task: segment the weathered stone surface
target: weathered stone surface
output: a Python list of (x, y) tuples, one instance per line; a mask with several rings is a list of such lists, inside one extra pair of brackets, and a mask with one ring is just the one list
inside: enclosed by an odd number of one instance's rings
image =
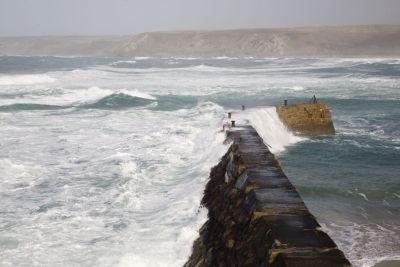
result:
[(208, 208), (208, 220), (200, 231), (200, 237), (194, 242), (192, 255), (185, 265), (186, 267), (205, 266), (254, 266), (277, 267), (313, 267), (317, 266), (332, 267), (352, 266), (330, 237), (320, 230), (320, 226), (314, 217), (308, 210), (294, 187), (283, 172), (278, 162), (252, 127), (246, 126), (237, 128), (228, 133), (228, 137), (240, 141), (233, 144), (217, 166), (212, 168), (202, 201), (202, 205)]
[(287, 128), (292, 131), (304, 135), (334, 135), (335, 131), (334, 126), (332, 120), (331, 112), (327, 105), (323, 103), (316, 103), (314, 104), (300, 104), (284, 106), (280, 106), (276, 108), (278, 115), (280, 119)]

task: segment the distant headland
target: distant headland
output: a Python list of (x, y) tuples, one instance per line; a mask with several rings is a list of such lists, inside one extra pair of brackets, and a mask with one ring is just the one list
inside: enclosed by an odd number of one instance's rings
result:
[(260, 58), (301, 57), (307, 58), (314, 57), (326, 57), (330, 58), (343, 57), (400, 57), (400, 25), (367, 25), (363, 26), (306, 27), (300, 28), (259, 29), (246, 29), (205, 31), (201, 30), (183, 31), (150, 32), (131, 36), (52, 36), (30, 37), (0, 37), (0, 55), (41, 56), (91, 56), (122, 57), (142, 56), (149, 57), (237, 57), (241, 58), (248, 57)]

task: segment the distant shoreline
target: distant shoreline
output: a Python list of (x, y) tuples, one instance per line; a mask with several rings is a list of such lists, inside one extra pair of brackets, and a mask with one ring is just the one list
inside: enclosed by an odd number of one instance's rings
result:
[(380, 57), (374, 56), (333, 57), (322, 56), (316, 57), (172, 57), (145, 57), (130, 55), (123, 56), (101, 55), (96, 56), (90, 55), (48, 55), (12, 55), (0, 54), (0, 57), (10, 57), (33, 58), (37, 57), (60, 58), (72, 58), (98, 58), (122, 60), (122, 61), (129, 60), (166, 60), (170, 59), (181, 60), (241, 60), (284, 60), (297, 59), (301, 60), (314, 59), (328, 59), (353, 60), (371, 60), (375, 61), (388, 60), (400, 60), (400, 55)]
[(177, 31), (144, 33), (132, 36), (52, 36), (30, 37), (0, 37), (0, 55), (19, 56), (59, 56), (70, 57), (74, 56), (97, 57), (131, 57), (135, 56), (161, 58), (214, 58), (218, 57), (239, 58), (373, 58), (393, 58), (400, 57), (400, 25), (370, 25), (368, 26), (343, 26), (259, 29), (218, 30), (214, 31)]

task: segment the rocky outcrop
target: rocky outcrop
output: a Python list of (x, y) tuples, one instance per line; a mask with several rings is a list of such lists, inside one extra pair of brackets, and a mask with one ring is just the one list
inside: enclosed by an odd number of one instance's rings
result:
[(283, 172), (278, 162), (263, 143), (261, 139), (251, 126), (236, 128), (228, 134), (234, 142), (218, 165), (212, 168), (209, 182), (207, 183), (202, 203), (208, 210), (208, 220), (200, 230), (200, 237), (194, 242), (192, 255), (184, 266), (188, 267), (215, 266), (253, 266), (276, 267), (342, 267), (351, 265), (329, 236), (323, 232), (315, 218), (311, 215), (294, 187)]
[(327, 105), (323, 103), (314, 103), (312, 104), (302, 104), (288, 105), (280, 106), (276, 108), (279, 118), (288, 129), (298, 134), (303, 135), (308, 135), (312, 136), (319, 135), (335, 135), (335, 130), (332, 119), (331, 111)]

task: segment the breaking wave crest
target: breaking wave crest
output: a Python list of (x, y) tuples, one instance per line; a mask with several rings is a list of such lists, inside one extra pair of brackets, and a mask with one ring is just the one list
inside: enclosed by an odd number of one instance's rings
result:
[(280, 120), (276, 111), (275, 107), (269, 107), (265, 108), (249, 109), (248, 111), (234, 115), (240, 120), (244, 123), (248, 123), (252, 125), (256, 130), (265, 143), (273, 153), (278, 153), (283, 151), (288, 146), (306, 139), (295, 135), (286, 128)]
[(105, 97), (92, 104), (82, 106), (88, 108), (111, 109), (120, 109), (136, 107), (141, 107), (150, 105), (152, 106), (157, 103), (154, 99), (144, 98), (128, 95), (130, 94), (120, 93), (115, 93), (113, 94)]
[(48, 75), (44, 74), (29, 74), (25, 75), (10, 75), (0, 76), (0, 85), (31, 85), (35, 84), (52, 83), (56, 81), (57, 80), (53, 78)]
[(87, 108), (110, 109), (120, 109), (132, 107), (141, 107), (157, 103), (157, 99), (151, 95), (135, 90), (122, 90), (116, 91), (108, 89), (103, 89), (96, 87), (92, 87), (84, 90), (63, 90), (54, 94), (52, 90), (50, 94), (44, 95), (40, 92), (35, 95), (27, 95), (21, 96), (11, 99), (2, 99), (0, 102), (0, 110), (6, 111), (25, 110), (38, 110), (55, 109), (75, 107)]
[(249, 117), (250, 121), (253, 126), (257, 131), (270, 148), (273, 153), (280, 152), (284, 150), (286, 146), (296, 143), (305, 139), (297, 136), (296, 136), (287, 129), (280, 120), (274, 106), (269, 108), (264, 108), (255, 110), (251, 112)]

